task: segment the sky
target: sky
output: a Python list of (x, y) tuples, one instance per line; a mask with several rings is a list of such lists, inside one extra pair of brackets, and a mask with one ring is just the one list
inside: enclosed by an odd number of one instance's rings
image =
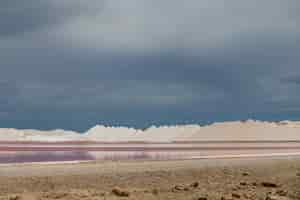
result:
[(0, 0), (0, 127), (47, 129), (54, 129), (58, 128), (83, 131), (97, 124), (120, 126), (145, 127), (153, 125), (208, 123), (215, 121), (243, 120), (248, 118), (268, 120), (300, 120), (300, 2), (296, 0), (173, 0), (40, 0)]

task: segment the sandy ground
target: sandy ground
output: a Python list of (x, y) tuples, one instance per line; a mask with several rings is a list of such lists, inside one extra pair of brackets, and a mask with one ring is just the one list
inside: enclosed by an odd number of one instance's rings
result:
[(27, 164), (19, 165), (4, 165), (0, 166), (0, 199), (8, 199), (12, 200), (25, 199), (31, 200), (38, 199), (105, 199), (109, 200), (118, 199), (134, 199), (138, 200), (165, 199), (180, 199), (195, 200), (216, 199), (220, 200), (233, 199), (260, 199), (273, 200), (300, 199), (300, 157), (285, 157), (283, 158), (262, 158), (256, 159), (252, 158), (244, 159), (223, 159), (168, 161), (128, 161), (116, 162), (108, 161), (74, 164), (62, 164), (40, 165)]

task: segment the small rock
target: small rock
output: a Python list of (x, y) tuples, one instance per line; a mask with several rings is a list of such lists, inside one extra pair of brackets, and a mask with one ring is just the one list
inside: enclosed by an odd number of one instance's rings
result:
[(264, 187), (268, 187), (275, 188), (279, 186), (275, 183), (269, 182), (262, 182), (262, 186)]
[(172, 191), (174, 192), (179, 191), (183, 191), (185, 188), (183, 186), (177, 185), (173, 187)]
[(249, 173), (245, 172), (244, 173), (243, 171), (242, 176), (249, 176)]
[(152, 190), (152, 194), (154, 195), (158, 195), (159, 194), (159, 190), (155, 188), (155, 189)]
[(101, 192), (99, 195), (103, 197), (104, 196), (107, 194), (105, 192)]
[(235, 191), (241, 190), (243, 188), (239, 185), (237, 185), (232, 189)]
[(89, 197), (89, 193), (80, 193), (77, 195), (81, 198), (85, 198)]
[(200, 197), (198, 198), (196, 199), (198, 200), (207, 200), (207, 197)]
[(190, 185), (191, 187), (195, 188), (199, 187), (199, 182), (195, 182)]
[(60, 199), (67, 196), (69, 194), (65, 193), (55, 193), (57, 194), (53, 194), (52, 198), (56, 199)]
[(268, 195), (265, 200), (290, 200), (288, 198), (279, 196), (272, 195)]
[(247, 186), (247, 183), (245, 182), (241, 182), (240, 185), (243, 186)]
[(184, 191), (189, 191), (190, 189), (188, 187), (184, 187)]
[(237, 199), (241, 198), (241, 195), (236, 193), (232, 193), (232, 197), (235, 198), (239, 198)]
[(265, 200), (277, 200), (279, 199), (273, 196), (268, 195)]
[[(56, 199), (60, 199), (65, 197), (69, 194), (65, 193), (46, 193), (42, 196), (46, 198)], [(76, 194), (77, 196), (77, 193)]]
[(283, 190), (279, 190), (275, 192), (277, 193), (275, 194), (278, 194), (280, 196), (287, 196), (288, 192), (288, 191)]
[(22, 198), (18, 195), (12, 195), (7, 198), (10, 200), (20, 200)]
[(253, 181), (252, 186), (257, 186), (257, 184), (258, 183), (254, 182)]
[(295, 174), (297, 175), (296, 176), (300, 177), (300, 172), (299, 172)]
[(113, 189), (112, 192), (114, 194), (117, 196), (124, 197), (129, 197), (130, 195), (130, 193), (129, 192), (116, 187), (116, 188)]

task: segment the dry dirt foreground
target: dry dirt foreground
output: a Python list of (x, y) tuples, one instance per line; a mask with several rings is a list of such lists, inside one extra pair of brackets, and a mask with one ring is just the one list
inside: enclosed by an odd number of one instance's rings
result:
[(0, 167), (0, 199), (20, 200), (49, 199), (104, 199), (108, 200), (119, 199), (131, 199), (142, 200), (161, 199), (208, 200), (213, 199), (222, 200), (233, 199), (274, 200), (300, 199), (300, 158), (267, 158), (257, 160), (253, 159), (229, 159), (207, 160), (163, 161), (143, 161), (101, 162), (74, 164), (36, 165), (12, 165)]

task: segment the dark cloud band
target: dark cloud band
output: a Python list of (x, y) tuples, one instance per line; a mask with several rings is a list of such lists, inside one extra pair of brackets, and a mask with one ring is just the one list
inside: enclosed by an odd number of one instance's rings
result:
[(253, 117), (268, 119), (293, 118), (299, 116), (295, 110), (300, 106), (299, 85), (299, 31), (300, 17), (294, 11), (297, 6), (297, 1), (289, 0), (284, 2), (277, 0), (250, 1), (244, 2), (231, 0), (224, 4), (219, 1), (191, 1), (183, 6), (181, 1), (116, 1), (90, 1), (86, 3), (80, 0), (71, 1), (65, 0), (58, 1), (54, 0), (20, 2), (15, 0), (0, 2), (0, 114), (0, 120), (4, 126), (35, 128), (51, 128), (82, 129), (90, 127), (99, 122), (137, 126), (153, 123), (174, 123), (197, 122)]

